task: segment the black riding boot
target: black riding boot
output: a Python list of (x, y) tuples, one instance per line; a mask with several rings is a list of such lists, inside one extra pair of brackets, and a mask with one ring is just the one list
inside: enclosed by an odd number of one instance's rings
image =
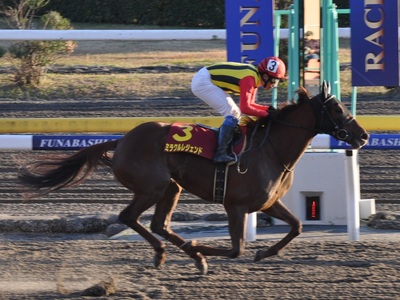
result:
[(222, 124), (222, 125), (219, 130), (218, 145), (218, 147), (216, 153), (214, 157), (214, 163), (225, 163), (233, 161), (237, 160), (236, 159), (235, 157), (227, 153), (234, 134), (234, 127)]

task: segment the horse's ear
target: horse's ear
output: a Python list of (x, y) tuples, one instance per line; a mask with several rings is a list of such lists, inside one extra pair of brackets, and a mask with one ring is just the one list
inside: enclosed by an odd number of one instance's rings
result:
[(327, 99), (329, 94), (330, 94), (331, 89), (330, 84), (330, 83), (325, 80), (324, 80), (322, 84), (322, 88), (321, 86), (322, 91), (321, 93), (323, 94), (325, 99)]
[(305, 87), (301, 86), (300, 86), (297, 91), (298, 98), (297, 101), (298, 103), (302, 103), (308, 100), (309, 98), (310, 100), (310, 94), (309, 96), (308, 92)]

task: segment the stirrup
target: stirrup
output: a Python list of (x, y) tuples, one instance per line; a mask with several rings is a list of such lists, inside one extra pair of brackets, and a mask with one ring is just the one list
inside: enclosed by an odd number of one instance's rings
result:
[(237, 162), (237, 156), (234, 152), (232, 155), (232, 156), (225, 153), (226, 154), (224, 154), (220, 156), (215, 155), (213, 162), (217, 164), (233, 164)]

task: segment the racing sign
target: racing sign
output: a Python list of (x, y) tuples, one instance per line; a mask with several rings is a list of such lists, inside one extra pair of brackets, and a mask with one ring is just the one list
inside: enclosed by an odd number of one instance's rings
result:
[(122, 137), (122, 135), (101, 135), (97, 136), (89, 135), (50, 135), (37, 135), (32, 137), (32, 150), (77, 150), (97, 144), (118, 139)]
[(351, 11), (350, 15), (351, 27), (352, 72), (352, 86), (400, 86), (399, 65), (399, 42), (398, 33), (399, 23), (398, 19), (399, 13), (399, 4), (397, 0), (362, 0), (351, 0)]
[(257, 0), (225, 0), (226, 27), (227, 49), (228, 61), (257, 64), (266, 57), (274, 55), (273, 20), (273, 0), (267, 0), (259, 1)]

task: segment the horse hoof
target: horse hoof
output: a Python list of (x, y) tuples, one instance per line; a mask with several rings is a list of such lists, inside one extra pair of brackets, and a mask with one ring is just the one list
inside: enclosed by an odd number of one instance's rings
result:
[(160, 269), (164, 263), (166, 259), (166, 255), (163, 251), (163, 253), (156, 253), (154, 257), (154, 262), (155, 268)]
[(278, 252), (271, 248), (267, 249), (269, 250), (261, 250), (257, 251), (257, 252), (254, 259), (255, 262), (262, 260), (262, 259), (277, 255), (278, 255)]
[(200, 274), (205, 275), (208, 273), (208, 265), (205, 258), (203, 258), (199, 261), (198, 261), (195, 263), (196, 267), (200, 272)]
[(260, 251), (257, 251), (255, 256), (254, 258), (254, 262), (256, 262), (262, 260), (265, 256), (265, 252), (267, 251), (258, 250)]

